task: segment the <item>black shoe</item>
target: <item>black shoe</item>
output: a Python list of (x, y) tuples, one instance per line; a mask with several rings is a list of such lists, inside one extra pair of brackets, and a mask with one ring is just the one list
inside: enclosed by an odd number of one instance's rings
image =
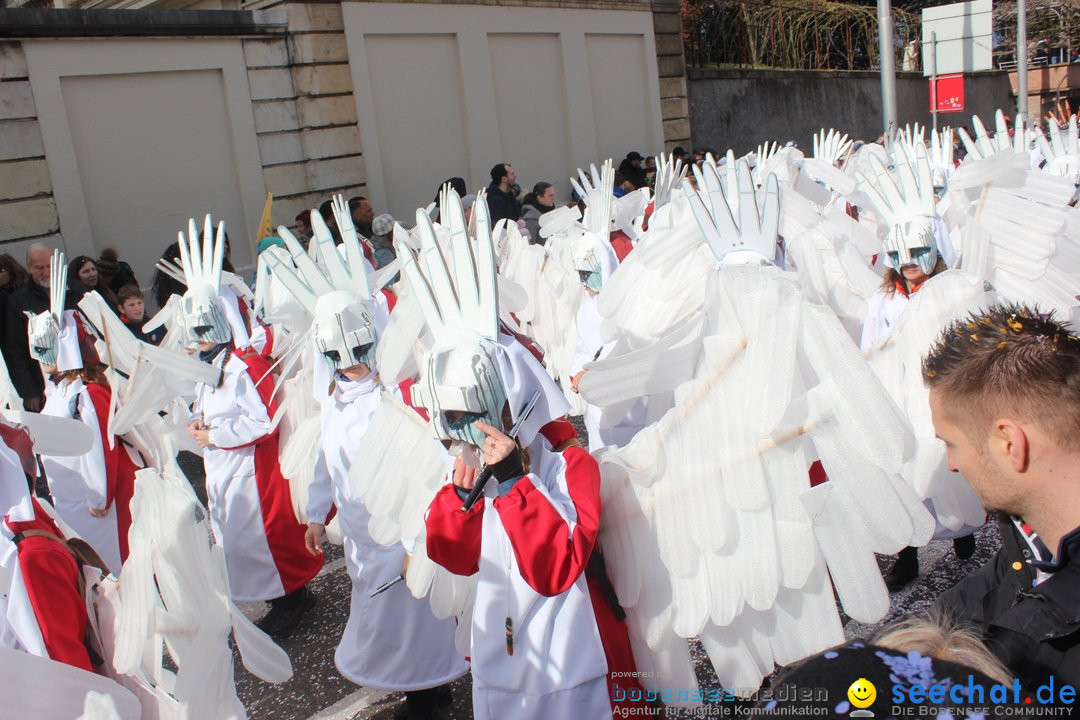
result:
[(916, 547), (906, 547), (898, 553), (896, 562), (884, 577), (885, 583), (890, 593), (895, 593), (901, 590), (918, 577), (918, 552)]
[(270, 601), (271, 609), (256, 625), (269, 635), (279, 635), (287, 633), (297, 626), (305, 614), (317, 604), (317, 597), (306, 586), (282, 597)]
[(965, 560), (969, 559), (973, 556), (976, 549), (976, 543), (973, 533), (953, 540), (953, 545), (954, 551), (958, 559)]
[(395, 718), (399, 718), (401, 710), (404, 707), (404, 718), (408, 720), (439, 720), (439, 698), (441, 687), (405, 692), (405, 701), (395, 714)]

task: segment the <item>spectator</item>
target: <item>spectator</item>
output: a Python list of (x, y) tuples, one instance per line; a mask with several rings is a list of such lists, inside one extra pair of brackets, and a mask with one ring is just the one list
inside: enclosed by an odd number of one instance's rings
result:
[(334, 216), (332, 200), (327, 200), (320, 205), (319, 210), (319, 214), (330, 231), (336, 245), (340, 245), (342, 242), (341, 234)]
[(53, 250), (43, 243), (34, 243), (27, 249), (27, 267), (31, 278), (30, 282), (14, 290), (8, 302), (4, 332), (3, 353), (11, 379), (16, 391), (23, 400), (24, 408), (34, 412), (40, 411), (44, 398), (44, 381), (38, 363), (30, 356), (26, 313), (37, 314), (48, 310), (50, 306), (50, 269)]
[(144, 295), (137, 285), (129, 285), (120, 289), (117, 295), (120, 318), (134, 335), (139, 339), (150, 344), (159, 345), (163, 339), (166, 331), (165, 327), (159, 327), (149, 333), (143, 332), (142, 327), (145, 322), (145, 304)]
[(620, 164), (618, 170), (633, 186), (633, 190), (647, 186), (646, 172), (643, 166), (644, 157), (636, 151), (631, 151)]
[(516, 174), (512, 166), (507, 163), (498, 163), (490, 170), (491, 182), (487, 190), (487, 200), (492, 224), (501, 219), (506, 219), (516, 221), (522, 216), (513, 188), (516, 182)]
[(655, 157), (650, 156), (645, 159), (645, 164), (644, 168), (647, 184), (650, 188), (654, 186), (657, 167)]
[(99, 278), (99, 283), (108, 288), (115, 294), (123, 287), (129, 285), (138, 285), (137, 279), (130, 265), (119, 259), (117, 251), (113, 248), (104, 248), (96, 262)]
[(686, 165), (688, 165), (692, 162), (688, 152), (682, 146), (677, 146), (673, 149), (672, 153), (673, 159), (680, 160)]
[(393, 231), (395, 220), (390, 214), (382, 214), (372, 219), (372, 235), (370, 239), (373, 250), (374, 257), (379, 268), (385, 267), (396, 259), (396, 252), (393, 246)]
[(100, 279), (100, 275), (95, 261), (87, 256), (78, 256), (68, 264), (68, 303), (74, 307), (86, 292), (95, 291), (105, 299), (110, 307), (118, 307), (118, 301), (115, 294)]
[(961, 472), (985, 506), (1000, 513), (1003, 546), (988, 563), (939, 597), (938, 608), (979, 629), (1000, 660), (1027, 686), (1050, 682), (1080, 684), (1080, 503), (1080, 338), (1049, 314), (1021, 305), (998, 305), (952, 322), (943, 332), (923, 362), (922, 377), (930, 389), (929, 403), (936, 434), (946, 443), (951, 471)]
[(311, 224), (311, 210), (305, 210), (294, 217), (295, 225), (295, 233), (298, 240), (306, 247), (307, 243), (313, 235)]
[[(186, 285), (165, 273), (160, 269), (156, 269), (152, 280), (151, 293), (159, 310), (165, 306), (172, 295), (182, 295), (186, 289)], [(179, 265), (180, 252), (178, 243), (171, 243), (163, 252), (159, 261), (165, 261)]]
[(555, 203), (555, 192), (554, 187), (551, 183), (539, 182), (534, 185), (531, 192), (524, 197), (521, 217), (530, 236), (530, 243), (542, 245), (546, 242), (539, 234), (539, 222), (540, 216), (554, 209)]
[(10, 297), (16, 289), (30, 282), (30, 275), (26, 269), (20, 264), (10, 254), (4, 253), (0, 255), (0, 292), (6, 296)]
[(444, 186), (448, 184), (454, 189), (461, 198), (465, 198), (467, 194), (467, 186), (463, 178), (454, 176), (441, 183), (437, 191), (433, 200), (435, 207), (431, 215), (433, 222), (438, 222), (440, 218), (439, 215), (439, 197)]
[(361, 196), (357, 196), (349, 199), (349, 207), (354, 225), (358, 233), (365, 238), (369, 238), (373, 235), (372, 223), (375, 218), (372, 203), (366, 198)]

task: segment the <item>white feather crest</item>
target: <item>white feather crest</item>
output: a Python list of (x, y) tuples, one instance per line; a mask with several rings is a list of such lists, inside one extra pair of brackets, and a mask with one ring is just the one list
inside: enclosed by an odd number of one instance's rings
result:
[(460, 198), (452, 188), (446, 194), (446, 204), (439, 214), (450, 230), (449, 247), (444, 249), (438, 238), (435, 226), (424, 209), (418, 209), (416, 216), (421, 247), (417, 258), (408, 249), (400, 256), (403, 270), (416, 296), (422, 311), (436, 339), (452, 339), (463, 330), (470, 331), (490, 340), (497, 340), (499, 327), (495, 256), (489, 213), (485, 197), (478, 195), (473, 206), (476, 234), (475, 240), (469, 237)]

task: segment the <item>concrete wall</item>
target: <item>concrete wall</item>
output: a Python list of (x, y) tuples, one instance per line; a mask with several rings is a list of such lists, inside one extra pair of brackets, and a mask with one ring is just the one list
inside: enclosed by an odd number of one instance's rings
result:
[[(874, 140), (882, 133), (880, 86), (878, 75), (870, 72), (840, 72), (745, 70), (710, 70), (690, 69), (689, 93), (692, 140), (695, 147), (708, 146), (724, 151), (730, 147), (738, 155), (753, 149), (761, 142), (796, 140), (805, 151), (811, 152), (813, 134), (822, 128), (835, 128), (859, 139)], [(1009, 110), (1011, 103), (1007, 73), (995, 71), (968, 76), (965, 83), (965, 112), (939, 115), (939, 125), (969, 126), (971, 115), (978, 114), (986, 121), (998, 107)], [(898, 122), (902, 125), (917, 122), (930, 126), (928, 79), (912, 73), (899, 73), (897, 80)]]
[(151, 1), (149, 10), (61, 10), (0, 7), (0, 250), (22, 257), (26, 244), (41, 240), (75, 254), (97, 255), (105, 246), (115, 246), (147, 284), (156, 258), (190, 216), (211, 212), (227, 222), (237, 268), (252, 265), (256, 227), (267, 191), (274, 193), (273, 223), (292, 227), (295, 215), (337, 194), (371, 196), (378, 211), (390, 210), (405, 221), (434, 195), (436, 184), (450, 175), (463, 175), (473, 188), (486, 183), (489, 166), (504, 160), (516, 164), (523, 187), (540, 180), (555, 181), (561, 194), (569, 195), (567, 177), (576, 166), (637, 150), (648, 153), (690, 141), (678, 0), (458, 0), (454, 2), (292, 2), (253, 0), (244, 10), (171, 10)]
[(385, 210), (409, 222), (418, 205), (431, 201), (439, 183), (451, 175), (464, 177), (471, 191), (488, 185), (490, 168), (498, 162), (511, 162), (524, 189), (539, 181), (555, 182), (558, 196), (569, 199), (568, 178), (575, 169), (612, 156), (617, 162), (630, 151), (657, 152), (664, 143), (652, 18), (649, 12), (534, 8), (349, 2), (341, 6), (369, 192), (376, 210)]

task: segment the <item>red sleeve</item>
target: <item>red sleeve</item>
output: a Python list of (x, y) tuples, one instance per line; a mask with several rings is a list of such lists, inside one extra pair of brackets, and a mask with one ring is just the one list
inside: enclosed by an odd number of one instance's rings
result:
[(566, 521), (527, 477), (519, 480), (508, 494), (495, 500), (494, 504), (510, 539), (521, 574), (533, 589), (544, 596), (555, 596), (568, 590), (585, 569), (596, 542), (601, 511), (599, 468), (594, 458), (582, 448), (574, 446), (561, 453), (566, 463), (566, 482), (578, 517), (572, 533)]
[(564, 443), (570, 440), (578, 437), (575, 429), (571, 422), (564, 418), (560, 418), (549, 422), (540, 428), (540, 432), (552, 447), (556, 449)]
[(397, 303), (397, 299), (393, 292), (386, 288), (383, 288), (381, 291), (385, 298), (387, 303), (388, 313), (392, 313)]
[(114, 445), (110, 449), (108, 427), (108, 414), (111, 401), (111, 389), (94, 381), (85, 385), (95, 410), (101, 436), (102, 447), (106, 470), (107, 487), (106, 492), (106, 508), (111, 506), (116, 496), (117, 488), (119, 453), (122, 449), (119, 442), (114, 441)]
[(481, 549), (482, 521), (485, 500), (481, 497), (468, 513), (461, 511), (462, 501), (452, 484), (447, 484), (436, 495), (429, 508), (426, 520), (427, 553), (432, 560), (454, 574), (468, 576), (478, 572)]
[(50, 659), (94, 672), (84, 640), (88, 621), (85, 600), (78, 593), (78, 566), (66, 548), (54, 540), (41, 537), (29, 537), (20, 542), (18, 559), (25, 586)]

